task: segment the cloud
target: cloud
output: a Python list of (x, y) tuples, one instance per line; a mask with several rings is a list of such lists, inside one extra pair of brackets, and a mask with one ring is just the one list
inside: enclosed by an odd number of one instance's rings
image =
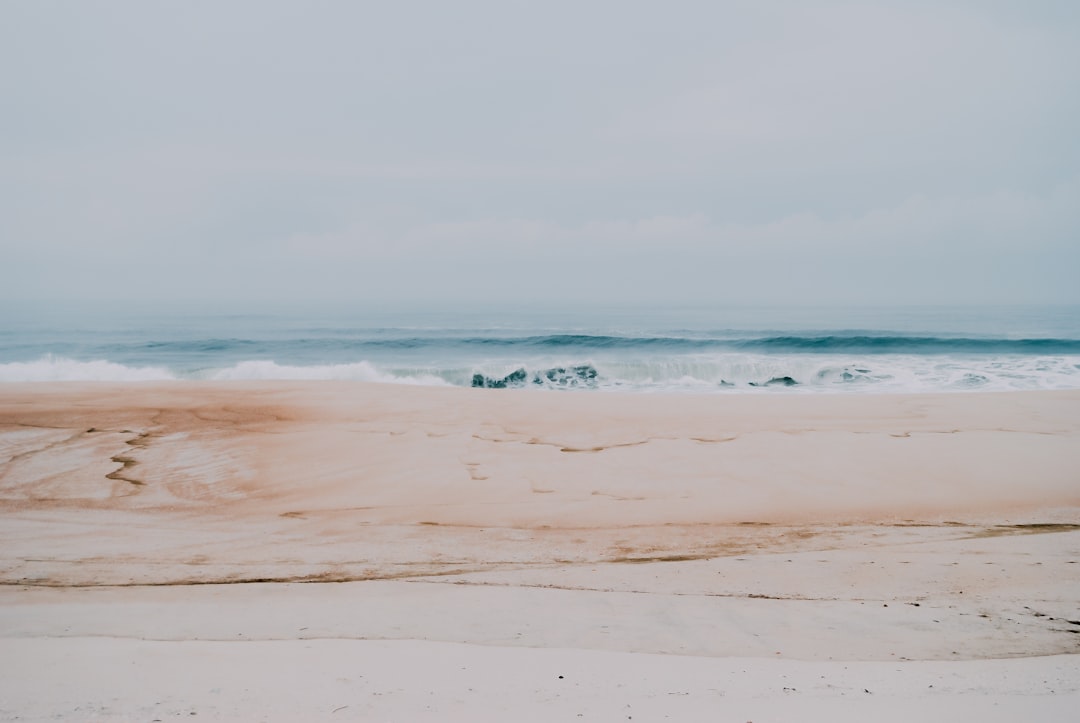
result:
[(1042, 196), (1003, 191), (981, 196), (935, 198), (915, 195), (893, 206), (872, 209), (856, 215), (828, 218), (812, 213), (801, 213), (759, 223), (720, 223), (700, 213), (683, 216), (655, 216), (626, 220), (598, 220), (575, 225), (560, 224), (545, 219), (491, 218), (390, 228), (360, 226), (325, 234), (296, 234), (282, 241), (283, 247), (298, 253), (313, 253), (342, 258), (374, 254), (389, 256), (422, 253), (487, 254), (503, 250), (527, 254), (544, 249), (624, 252), (658, 250), (690, 256), (742, 248), (747, 255), (790, 254), (806, 248), (828, 251), (880, 250), (898, 245), (937, 253), (974, 248), (989, 254), (1017, 248), (1028, 250), (1069, 247), (1077, 243), (1075, 232), (1080, 226), (1080, 176)]
[(203, 8), (116, 1), (68, 9), (61, 23), (45, 4), (25, 3), (0, 8), (0, 84), (8, 112), (0, 116), (0, 253), (0, 298), (104, 294), (101, 279), (124, 277), (109, 293), (162, 297), (450, 298), (560, 294), (609, 299), (880, 299), (903, 302), (906, 285), (920, 287), (918, 298), (1080, 299), (1065, 270), (1077, 268), (1080, 148), (1080, 14), (1075, 3), (981, 1), (845, 2), (605, 2), (585, 4), (433, 3), (412, 6), (317, 3), (311, 8), (268, 0)]

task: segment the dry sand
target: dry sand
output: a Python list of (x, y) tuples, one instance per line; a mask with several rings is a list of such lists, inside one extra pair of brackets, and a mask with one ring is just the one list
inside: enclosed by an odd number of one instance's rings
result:
[(420, 388), (329, 382), (185, 383), (120, 385), (65, 383), (0, 387), (0, 719), (165, 720), (178, 716), (228, 720), (912, 720), (1073, 720), (1080, 696), (1080, 392), (884, 396), (766, 395), (663, 396)]

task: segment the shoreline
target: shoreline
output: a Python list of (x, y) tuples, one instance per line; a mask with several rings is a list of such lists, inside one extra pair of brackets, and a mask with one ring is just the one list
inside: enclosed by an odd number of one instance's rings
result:
[(696, 398), (842, 398), (929, 397), (1080, 394), (1080, 386), (1053, 388), (993, 388), (917, 389), (909, 390), (865, 387), (854, 389), (844, 387), (818, 388), (805, 384), (797, 384), (789, 387), (760, 385), (657, 389), (622, 387), (546, 387), (531, 385), (501, 388), (459, 385), (448, 382), (433, 384), (417, 381), (389, 381), (341, 378), (275, 378), (227, 379), (176, 378), (164, 379), (136, 379), (121, 380), (93, 379), (0, 380), (0, 398), (6, 389), (49, 393), (51, 387), (72, 390), (81, 387), (112, 387), (119, 391), (125, 388), (186, 387), (241, 391), (263, 387), (314, 386), (370, 387), (392, 389), (457, 390), (469, 393), (520, 394), (550, 394), (560, 396), (636, 397), (681, 399)]
[[(21, 430), (10, 454), (34, 456), (38, 445), (96, 471), (69, 476), (42, 495), (34, 476), (56, 478), (47, 461), (7, 472), (0, 485), (6, 503), (46, 495), (58, 504), (116, 505), (118, 509), (190, 506), (285, 513), (311, 509), (290, 482), (311, 477), (307, 497), (317, 505), (383, 510), (372, 522), (433, 522), (441, 524), (538, 527), (759, 522), (852, 522), (1029, 509), (1080, 504), (1075, 472), (1080, 466), (1080, 390), (916, 395), (710, 395), (560, 394), (331, 382), (174, 382), (145, 384), (69, 383), (0, 387), (0, 430)], [(503, 510), (503, 518), (465, 509), (472, 501)], [(390, 510), (409, 506), (419, 515), (395, 517)], [(104, 487), (97, 472), (117, 483)]]

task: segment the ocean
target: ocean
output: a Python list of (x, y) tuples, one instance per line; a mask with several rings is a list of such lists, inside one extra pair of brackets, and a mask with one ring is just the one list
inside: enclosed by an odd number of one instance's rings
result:
[(823, 393), (960, 392), (1080, 388), (1080, 307), (737, 308), (733, 307), (602, 308), (594, 306), (400, 309), (356, 306), (269, 310), (86, 308), (55, 306), (0, 309), (0, 383), (70, 380), (91, 381), (332, 379), (409, 384), (592, 392)]

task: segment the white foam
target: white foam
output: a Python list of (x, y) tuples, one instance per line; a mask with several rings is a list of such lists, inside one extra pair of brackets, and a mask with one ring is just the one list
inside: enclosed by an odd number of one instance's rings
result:
[[(837, 392), (861, 393), (882, 392), (1004, 391), (1009, 390), (1066, 389), (1080, 387), (1080, 357), (959, 357), (928, 355), (870, 355), (859, 357), (807, 354), (762, 355), (744, 354), (721, 354), (717, 355), (693, 355), (664, 359), (596, 361), (600, 388), (651, 391), (745, 391), (782, 393)], [(788, 376), (798, 382), (797, 386), (765, 385), (770, 379), (782, 379)]]
[[(377, 366), (368, 361), (314, 365), (289, 365), (267, 360), (247, 360), (225, 368), (213, 368), (196, 371), (174, 370), (159, 366), (136, 367), (103, 360), (81, 361), (49, 355), (35, 361), (0, 363), (0, 382), (100, 381), (113, 382), (166, 381), (182, 379), (223, 380), (342, 380), (432, 386), (469, 386), (474, 372), (498, 379), (523, 366), (531, 374), (553, 368), (592, 364), (599, 373), (594, 384), (572, 385), (624, 391), (751, 392), (756, 393), (989, 391), (1080, 388), (1080, 356), (1021, 356), (873, 355), (847, 357), (812, 354), (702, 354), (667, 357), (580, 359), (533, 358), (516, 363), (489, 361), (473, 366), (435, 364), (425, 367)], [(761, 384), (788, 376), (799, 383), (795, 386)], [(528, 388), (558, 386), (527, 384)]]
[(427, 373), (407, 374), (397, 374), (381, 371), (369, 362), (364, 361), (347, 364), (296, 366), (278, 364), (272, 361), (262, 360), (241, 361), (234, 366), (212, 372), (204, 378), (215, 380), (343, 380), (436, 386), (445, 386), (449, 383), (434, 374)]
[(38, 360), (30, 362), (12, 362), (0, 364), (0, 382), (92, 381), (130, 382), (135, 381), (164, 381), (177, 379), (170, 371), (162, 367), (132, 367), (103, 360), (81, 361), (47, 355)]

